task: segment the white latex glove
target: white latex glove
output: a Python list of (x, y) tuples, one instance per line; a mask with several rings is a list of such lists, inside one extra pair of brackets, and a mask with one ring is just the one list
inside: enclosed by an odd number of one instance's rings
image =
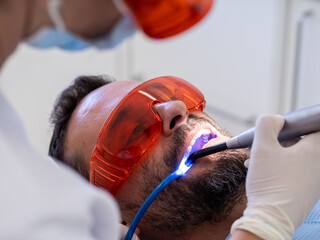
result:
[[(119, 224), (120, 230), (120, 240), (124, 240), (128, 231), (129, 228), (126, 226), (122, 224)], [(134, 234), (132, 238), (132, 240), (139, 240), (138, 236), (135, 234)]]
[(278, 135), (284, 124), (284, 120), (282, 116), (278, 115), (272, 115), (259, 118), (256, 125), (256, 129), (253, 143), (250, 155), (248, 173), (246, 181), (246, 190), (248, 203), (243, 216), (233, 224), (231, 231), (233, 233), (237, 229), (241, 229), (246, 230), (264, 239), (292, 239), (295, 230), (303, 221), (308, 215), (320, 197), (320, 132), (308, 135), (292, 146), (288, 147), (281, 146), (277, 139)]

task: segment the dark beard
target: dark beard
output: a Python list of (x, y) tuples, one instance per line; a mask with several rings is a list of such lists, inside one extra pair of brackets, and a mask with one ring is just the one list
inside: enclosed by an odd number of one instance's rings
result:
[[(246, 153), (242, 150), (228, 150), (214, 155), (217, 160), (213, 161), (209, 168), (203, 171), (195, 177), (181, 177), (172, 182), (164, 191), (160, 193), (148, 210), (142, 220), (141, 225), (145, 222), (152, 223), (154, 228), (163, 231), (167, 231), (174, 235), (180, 233), (190, 226), (195, 226), (208, 221), (213, 223), (222, 221), (228, 217), (236, 203), (240, 201), (244, 195), (245, 191), (245, 185), (246, 169), (243, 163), (246, 158)], [(173, 135), (173, 144), (169, 151), (164, 154), (163, 159), (166, 175), (164, 176), (163, 171), (151, 171), (152, 167), (152, 161), (146, 161), (143, 167), (145, 183), (141, 196), (144, 200), (164, 178), (176, 169), (179, 162), (177, 157), (182, 150), (186, 137), (192, 126), (199, 123), (199, 121), (208, 121), (208, 120), (190, 115), (187, 125), (180, 126)], [(134, 206), (138, 211), (138, 206)]]

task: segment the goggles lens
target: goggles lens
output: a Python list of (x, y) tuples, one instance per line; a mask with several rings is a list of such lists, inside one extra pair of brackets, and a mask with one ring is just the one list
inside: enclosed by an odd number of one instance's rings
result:
[(90, 166), (90, 182), (109, 191), (114, 194), (118, 191), (120, 186), (129, 175), (133, 169), (141, 160), (143, 156), (154, 144), (162, 133), (162, 123), (161, 119), (153, 107), (155, 104), (177, 100), (183, 101), (189, 111), (202, 111), (205, 106), (205, 101), (201, 92), (191, 84), (177, 77), (160, 77), (143, 83), (131, 91), (114, 109), (105, 122), (99, 134), (99, 138), (91, 157)]
[(176, 35), (176, 34), (180, 33), (189, 28), (201, 20), (209, 11), (213, 4), (213, 0), (140, 0), (124, 0), (129, 8), (135, 16), (140, 26), (147, 35), (153, 38), (164, 38)]

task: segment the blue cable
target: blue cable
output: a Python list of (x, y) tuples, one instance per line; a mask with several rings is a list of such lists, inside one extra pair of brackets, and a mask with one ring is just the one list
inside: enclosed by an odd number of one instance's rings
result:
[(134, 233), (143, 216), (151, 204), (154, 200), (165, 187), (169, 185), (172, 181), (181, 176), (185, 173), (179, 169), (177, 169), (168, 176), (156, 187), (143, 204), (136, 215), (132, 222), (126, 235), (125, 240), (131, 240)]

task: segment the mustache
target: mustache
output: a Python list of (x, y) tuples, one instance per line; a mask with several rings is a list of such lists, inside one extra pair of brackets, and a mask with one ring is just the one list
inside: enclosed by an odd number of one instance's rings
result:
[(216, 124), (215, 126), (211, 121), (206, 118), (197, 116), (198, 115), (190, 114), (189, 115), (187, 119), (186, 124), (191, 127), (193, 127), (197, 125), (198, 124), (205, 123), (209, 124), (214, 127), (216, 128)]
[(177, 128), (173, 134), (173, 138), (172, 143), (170, 150), (165, 153), (164, 156), (164, 162), (168, 167), (170, 171), (171, 171), (175, 170), (180, 163), (181, 159), (178, 159), (179, 154), (183, 151), (183, 148), (185, 144), (187, 137), (192, 130), (194, 128), (198, 125), (205, 123), (210, 125), (217, 129), (218, 131), (227, 136), (231, 136), (230, 134), (221, 128), (217, 125), (215, 125), (214, 121), (211, 121), (206, 118), (197, 116), (198, 115), (190, 114), (187, 119), (185, 124), (182, 125)]

